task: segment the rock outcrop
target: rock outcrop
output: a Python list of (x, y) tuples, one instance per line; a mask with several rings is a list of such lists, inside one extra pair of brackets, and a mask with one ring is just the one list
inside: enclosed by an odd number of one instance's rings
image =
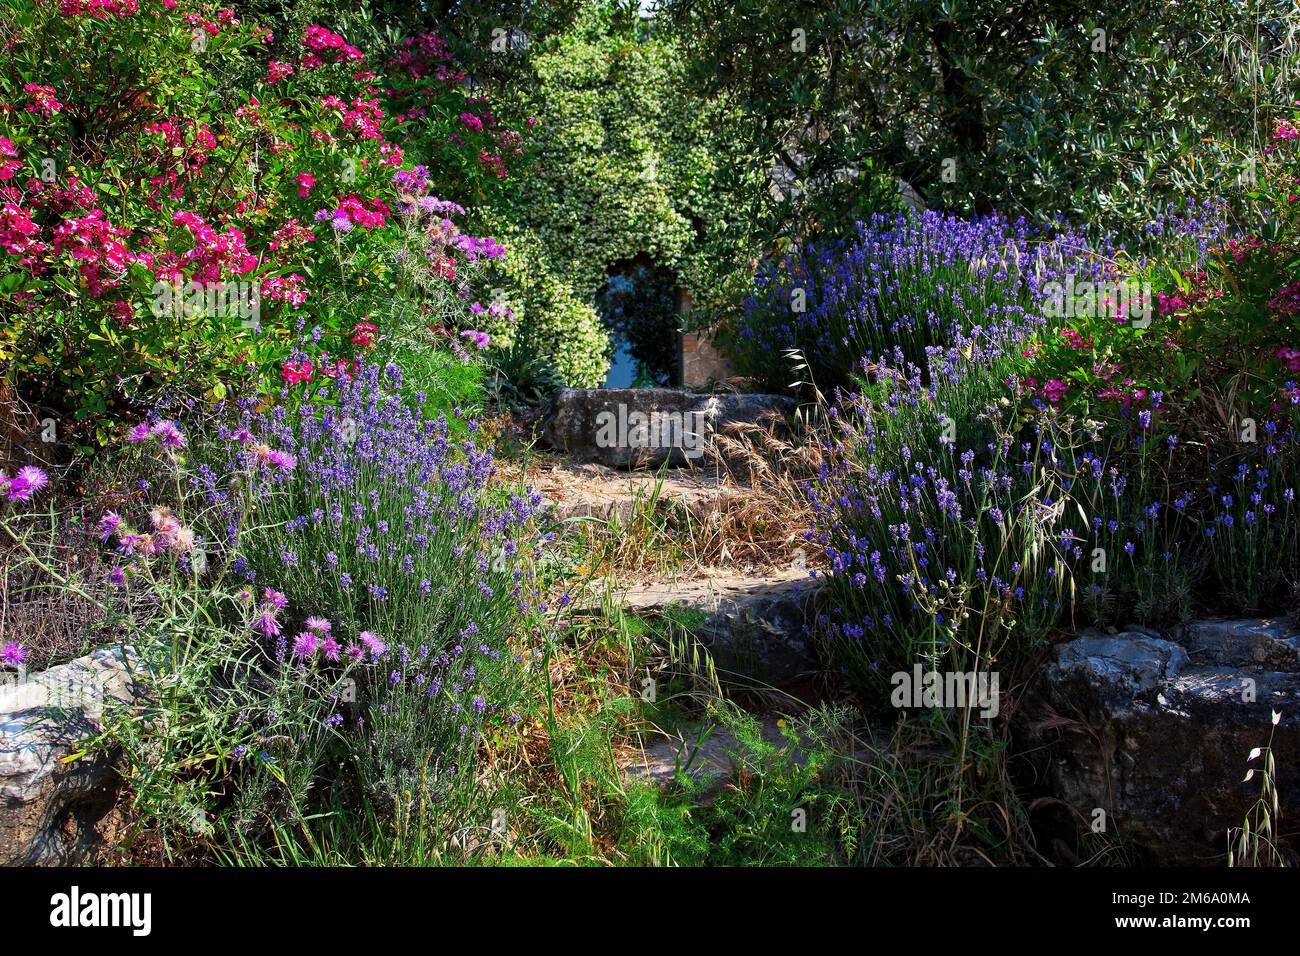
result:
[(688, 630), (710, 654), (720, 678), (730, 683), (787, 688), (801, 683), (821, 669), (809, 626), (815, 621), (814, 603), (820, 582), (809, 577), (806, 571), (793, 570), (755, 578), (738, 575), (695, 578), (670, 582), (638, 584), (614, 591), (624, 610), (634, 614), (661, 614), (675, 607), (693, 612), (700, 618)]
[(80, 863), (90, 857), (110, 821), (119, 782), (109, 760), (99, 754), (65, 762), (75, 751), (76, 743), (99, 732), (104, 708), (115, 702), (130, 704), (140, 693), (136, 678), (139, 663), (131, 648), (101, 648), (75, 661), (32, 675), (2, 675), (0, 679), (18, 677), (0, 686), (0, 865), (64, 865)]
[[(1272, 731), (1283, 834), (1295, 833), (1300, 819), (1300, 630), (1280, 620), (1201, 620), (1162, 637), (1135, 628), (1111, 635), (1089, 632), (1056, 648), (1038, 687), (1017, 716), (1026, 751), (1047, 757), (1040, 768), (1052, 793), (1069, 804), (1081, 821), (1099, 820), (1096, 809), (1105, 810), (1106, 832), (1120, 836), (1157, 864), (1216, 864), (1225, 861), (1229, 830), (1239, 827), (1259, 792), (1259, 779), (1244, 781), (1247, 768), (1262, 770), (1259, 759), (1247, 762), (1252, 749), (1267, 746)], [(1275, 731), (1270, 717), (1275, 710), (1283, 716)]]

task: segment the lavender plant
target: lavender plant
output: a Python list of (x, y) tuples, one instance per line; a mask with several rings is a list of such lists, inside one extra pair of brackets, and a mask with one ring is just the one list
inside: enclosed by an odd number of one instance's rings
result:
[(1065, 227), (1052, 232), (1033, 231), (1022, 219), (1013, 223), (998, 215), (969, 220), (933, 212), (873, 216), (851, 241), (804, 248), (768, 266), (756, 276), (754, 292), (745, 300), (743, 317), (733, 331), (731, 347), (740, 370), (773, 389), (788, 386), (789, 369), (779, 358), (793, 348), (801, 350), (823, 388), (849, 387), (862, 359), (901, 351), (904, 362), (924, 365), (927, 347), (952, 345), (962, 338), (997, 338), (1043, 324), (1038, 297), (1044, 284), (1072, 272), (1081, 278), (1102, 273), (1102, 259), (1092, 255), (1082, 237)]
[(139, 710), (114, 713), (100, 744), (126, 750), (139, 806), (168, 832), (203, 833), (248, 847), (268, 838), (313, 841), (308, 821), (367, 808), (386, 820), (409, 819), (411, 805), (434, 808), (422, 818), (436, 844), (470, 815), (490, 812), (475, 804), (474, 767), (484, 733), (516, 723), (526, 698), (534, 600), (523, 541), (539, 500), (490, 487), (493, 458), (472, 439), (450, 441), (445, 418), (430, 419), (402, 395), (400, 370), (363, 365), (355, 377), (339, 376), (310, 401), (295, 402), (289, 389), (271, 409), (235, 402), (233, 416), (189, 461), (186, 436), (171, 421), (142, 426), (132, 437), (156, 455), (167, 480), (137, 492), (139, 519), (112, 511), (100, 528), (120, 556), (112, 577), (118, 587), (147, 588), (156, 596), (157, 614), (131, 631), (147, 667), (148, 703)]
[(447, 418), (427, 419), (420, 411), (422, 396), (404, 400), (400, 368), (367, 366), (353, 379), (340, 378), (324, 391), (333, 404), (294, 412), (282, 405), (262, 414), (245, 407), (241, 426), (219, 434), (231, 443), (231, 465), (245, 467), (261, 453), (258, 435), (294, 457), (297, 466), (284, 477), (258, 470), (248, 497), (257, 503), (258, 531), (240, 534), (240, 510), (227, 504), (227, 531), (239, 556), (234, 570), (252, 583), (272, 574), (296, 606), (331, 613), (350, 634), (377, 633), (391, 647), (384, 666), (358, 691), (373, 693), (379, 704), (366, 718), (368, 745), (356, 757), (390, 797), (411, 787), (422, 774), (439, 774), (464, 761), (484, 720), (510, 718), (511, 694), (525, 660), (512, 642), (524, 637), (518, 622), (532, 611), (533, 594), (524, 568), (521, 538), (540, 504), (540, 494), (514, 495), (489, 487), (494, 471), (491, 454), (475, 445), (476, 421), (467, 423), (468, 438), (458, 443), (449, 438)]
[(818, 478), (805, 486), (815, 514), (809, 538), (827, 550), (834, 612), (826, 620), (849, 672), (870, 700), (888, 674), (917, 662), (964, 671), (999, 659), (1014, 664), (1055, 627), (1089, 622), (1167, 624), (1183, 621), (1196, 609), (1236, 613), (1276, 610), (1286, 605), (1300, 576), (1300, 547), (1295, 506), (1300, 444), (1295, 429), (1265, 422), (1262, 442), (1237, 445), (1214, 462), (1188, 461), (1206, 449), (1183, 449), (1173, 435), (1153, 443), (1146, 434), (1151, 418), (1142, 415), (1128, 434), (1058, 412), (1040, 402), (1024, 404), (1014, 373), (1000, 395), (1000, 376), (1015, 367), (1014, 338), (999, 348), (970, 346), (969, 360), (930, 350), (930, 374), (884, 369), (830, 411), (837, 428)]

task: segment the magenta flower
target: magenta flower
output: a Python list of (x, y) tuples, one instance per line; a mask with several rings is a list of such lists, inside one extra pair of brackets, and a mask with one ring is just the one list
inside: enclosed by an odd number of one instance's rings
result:
[(305, 625), (307, 629), (322, 635), (330, 632), (332, 628), (332, 624), (328, 619), (318, 616), (311, 616), (306, 620)]
[(320, 644), (320, 638), (315, 634), (308, 632), (302, 632), (295, 639), (293, 647), (293, 653), (295, 657), (303, 658), (310, 657), (316, 651)]
[(370, 652), (373, 659), (381, 656), (386, 652), (387, 648), (385, 644), (378, 636), (371, 632), (367, 631), (363, 631), (359, 636), (361, 641)]
[(178, 448), (185, 447), (186, 439), (176, 423), (170, 420), (161, 420), (153, 425), (150, 429), (150, 434), (158, 438), (164, 447)]
[(24, 663), (28, 655), (27, 649), (22, 645), (16, 642), (8, 642), (0, 647), (0, 662), (7, 666), (18, 667)]
[(134, 443), (146, 440), (150, 435), (150, 429), (147, 423), (140, 423), (128, 431), (127, 440)]
[[(33, 494), (45, 486), (48, 482), (48, 477), (44, 471), (34, 466), (23, 466), (18, 472), (14, 478), (8, 481), (7, 494), (9, 500), (29, 500)], [(0, 474), (0, 481), (5, 481), (4, 477)]]
[(104, 514), (99, 521), (97, 527), (100, 534), (100, 540), (105, 542), (115, 533), (122, 523), (122, 518), (116, 511), (109, 511)]
[(269, 638), (277, 636), (281, 633), (281, 629), (275, 615), (274, 611), (265, 610), (255, 619), (252, 625), (253, 629), (261, 632), (265, 638)]
[(321, 644), (320, 648), (323, 655), (328, 661), (335, 662), (340, 659), (340, 646), (332, 636), (327, 634)]

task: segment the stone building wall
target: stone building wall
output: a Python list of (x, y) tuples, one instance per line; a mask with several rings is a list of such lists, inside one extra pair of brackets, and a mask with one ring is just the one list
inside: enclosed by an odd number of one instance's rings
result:
[[(714, 343), (712, 333), (708, 331), (683, 332), (679, 338), (679, 371), (680, 385), (687, 388), (706, 385), (712, 382), (725, 382), (735, 374), (729, 359)], [(678, 301), (677, 314), (683, 317), (689, 313), (691, 306), (690, 295), (684, 290), (680, 290)]]

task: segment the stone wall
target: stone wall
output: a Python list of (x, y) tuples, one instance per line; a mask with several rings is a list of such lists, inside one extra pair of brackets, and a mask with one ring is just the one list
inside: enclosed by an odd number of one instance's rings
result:
[[(679, 338), (679, 368), (680, 386), (687, 388), (704, 386), (714, 382), (725, 382), (735, 374), (729, 359), (714, 343), (712, 331), (683, 332)], [(679, 318), (684, 318), (690, 311), (692, 305), (690, 294), (680, 289), (677, 308)]]

